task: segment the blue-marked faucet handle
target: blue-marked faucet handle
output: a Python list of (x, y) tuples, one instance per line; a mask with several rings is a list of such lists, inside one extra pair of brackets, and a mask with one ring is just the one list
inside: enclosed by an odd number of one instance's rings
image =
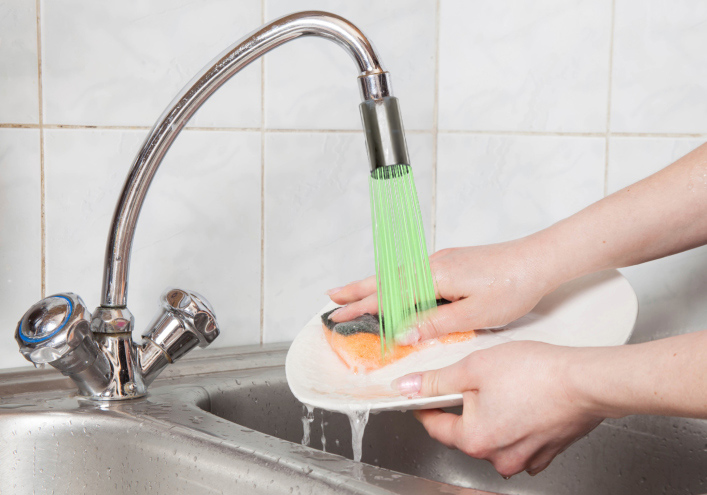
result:
[(91, 315), (82, 299), (78, 295), (71, 293), (61, 293), (46, 298), (33, 305), (24, 315), (18, 324), (15, 336), (24, 357), (36, 365), (50, 364), (67, 376), (71, 376), (88, 396), (88, 389), (103, 388), (110, 378), (111, 369), (107, 359), (101, 352), (90, 328)]

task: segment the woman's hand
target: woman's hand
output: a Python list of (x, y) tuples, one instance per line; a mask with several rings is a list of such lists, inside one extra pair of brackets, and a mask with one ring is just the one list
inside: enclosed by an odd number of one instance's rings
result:
[[(500, 326), (512, 322), (530, 311), (542, 297), (562, 282), (551, 278), (550, 274), (555, 273), (548, 264), (553, 260), (535, 238), (530, 237), (504, 243), (484, 246), (447, 249), (436, 252), (430, 258), (436, 297), (450, 300), (452, 304), (440, 306), (435, 314), (404, 335), (402, 344), (411, 344), (417, 341), (441, 336), (453, 332)], [(333, 301), (347, 306), (330, 315), (333, 321), (347, 321), (366, 313), (376, 314), (378, 310), (376, 279), (372, 277), (327, 292)]]
[(583, 350), (526, 341), (503, 344), (484, 350), (477, 351), (453, 365), (443, 369), (405, 376), (395, 381), (392, 386), (406, 396), (432, 396), (463, 393), (463, 412), (461, 416), (437, 409), (416, 411), (416, 416), (422, 423), (431, 437), (452, 448), (458, 449), (472, 457), (489, 460), (500, 474), (507, 477), (525, 470), (534, 475), (546, 468), (553, 458), (597, 426), (604, 418), (597, 415), (568, 380), (570, 365)]

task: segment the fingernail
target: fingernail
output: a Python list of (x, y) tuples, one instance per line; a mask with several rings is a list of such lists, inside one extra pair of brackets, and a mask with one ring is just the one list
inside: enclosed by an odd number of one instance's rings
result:
[(341, 314), (344, 307), (341, 307), (332, 312), (329, 316), (329, 319), (333, 321), (336, 316), (336, 315)]
[(420, 339), (420, 334), (417, 328), (410, 328), (402, 334), (395, 337), (396, 343), (400, 345), (413, 345), (417, 343)]
[(344, 288), (342, 287), (335, 287), (337, 288), (333, 288), (326, 291), (325, 294), (328, 296), (332, 296)]
[(412, 375), (408, 375), (397, 379), (392, 382), (391, 387), (395, 390), (399, 391), (401, 395), (412, 396), (416, 395), (420, 392), (422, 380), (422, 376), (419, 374)]

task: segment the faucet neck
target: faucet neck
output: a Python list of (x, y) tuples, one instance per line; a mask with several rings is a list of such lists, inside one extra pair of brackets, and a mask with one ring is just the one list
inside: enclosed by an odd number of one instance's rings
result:
[(115, 210), (107, 242), (101, 301), (103, 307), (125, 307), (127, 303), (127, 284), (132, 243), (139, 213), (152, 180), (162, 160), (174, 140), (191, 117), (218, 88), (242, 69), (272, 49), (294, 39), (305, 36), (316, 36), (331, 40), (341, 46), (351, 55), (359, 70), (359, 83), (363, 101), (381, 101), (391, 95), (389, 76), (382, 67), (377, 54), (372, 45), (358, 28), (345, 19), (329, 13), (312, 11), (296, 13), (279, 18), (265, 25), (231, 46), (213, 60), (185, 86), (163, 113), (147, 137), (136, 157), (127, 178)]

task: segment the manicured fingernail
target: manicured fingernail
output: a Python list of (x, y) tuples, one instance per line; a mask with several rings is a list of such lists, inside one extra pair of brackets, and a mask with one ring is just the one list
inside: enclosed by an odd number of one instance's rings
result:
[(501, 477), (505, 480), (510, 480), (511, 478), (511, 476), (503, 476)]
[(400, 335), (395, 337), (396, 343), (400, 345), (413, 345), (417, 343), (420, 339), (420, 334), (417, 328), (410, 328), (404, 333)]
[(419, 374), (412, 375), (408, 375), (397, 379), (392, 382), (391, 387), (395, 390), (399, 391), (400, 395), (411, 396), (417, 395), (420, 391), (422, 382), (422, 376)]
[(334, 320), (336, 316), (341, 314), (344, 308), (345, 307), (341, 307), (332, 312), (329, 316), (329, 319)]
[(328, 296), (332, 296), (344, 288), (342, 287), (335, 287), (337, 288), (333, 288), (326, 291), (325, 294)]

